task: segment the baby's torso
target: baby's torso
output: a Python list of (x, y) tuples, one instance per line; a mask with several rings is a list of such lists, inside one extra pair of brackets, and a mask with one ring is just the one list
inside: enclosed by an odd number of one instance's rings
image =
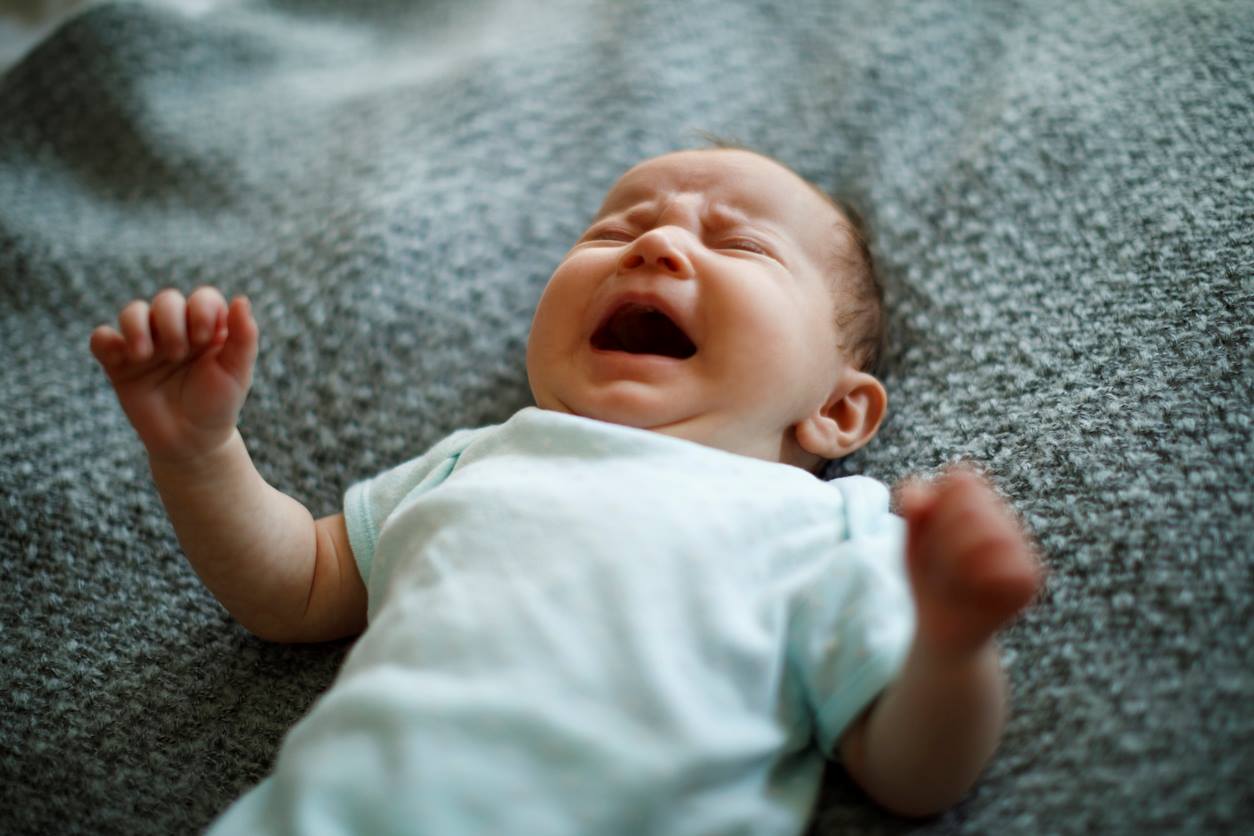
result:
[[(744, 676), (747, 685), (779, 680), (780, 671), (760, 667), (776, 664), (790, 594), (789, 562), (830, 551), (838, 536), (839, 498), (826, 486), (805, 474), (766, 483), (727, 471), (726, 463), (716, 472), (665, 449), (622, 455), (610, 447), (568, 455), (564, 445), (550, 450), (515, 439), (509, 450), (472, 444), (438, 486), (416, 491), (398, 506), (381, 529), (370, 584), (372, 603), (371, 635), (397, 637), (383, 654), (423, 669), (454, 669), (460, 677), (482, 673), (499, 680), (517, 677), (517, 688), (558, 686), (571, 698), (584, 694), (600, 700), (607, 688), (618, 694), (643, 675), (678, 678)], [(438, 645), (422, 640), (427, 632), (441, 636)]]
[(399, 490), (370, 538), (375, 544), (369, 567), (370, 625), (348, 657), (335, 685), (292, 733), (283, 750), (290, 770), (307, 771), (332, 739), (372, 741), (348, 761), (365, 783), (404, 779), (401, 816), (418, 816), (434, 833), (495, 820), (484, 798), (508, 806), (512, 832), (690, 832), (718, 832), (789, 833), (797, 830), (814, 798), (823, 761), (813, 747), (812, 721), (790, 646), (790, 622), (845, 534), (847, 513), (840, 491), (803, 472), (660, 437), (541, 413), (478, 436)]
[(466, 732), (460, 745), (486, 746), (482, 754), (534, 758), (560, 785), (629, 797), (642, 811), (659, 805), (657, 776), (664, 773), (689, 795), (700, 783), (747, 771), (807, 745), (809, 730), (785, 657), (789, 599), (805, 579), (789, 575), (789, 557), (830, 551), (838, 535), (832, 490), (800, 470), (769, 481), (729, 471), (727, 462), (675, 444), (640, 452), (590, 438), (572, 456), (569, 438), (546, 449), (545, 439), (514, 436), (509, 447), (472, 443), (443, 482), (403, 501), (380, 531), (370, 587), (379, 600), (369, 629), (345, 665), (340, 684), (366, 683), (378, 671), (405, 675), (424, 706), (414, 706), (414, 724)]

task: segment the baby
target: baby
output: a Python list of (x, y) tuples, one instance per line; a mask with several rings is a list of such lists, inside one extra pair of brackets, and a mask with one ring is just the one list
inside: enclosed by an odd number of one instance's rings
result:
[(811, 471), (868, 443), (886, 414), (886, 390), (871, 372), (882, 316), (867, 253), (848, 217), (814, 187), (781, 164), (750, 151), (719, 148), (666, 154), (637, 164), (614, 185), (591, 225), (555, 269), (538, 304), (527, 347), (527, 372), (536, 403), (497, 426), (456, 432), (423, 454), (347, 491), (343, 513), (318, 519), (258, 475), (236, 426), (257, 354), (258, 328), (247, 301), (202, 286), (187, 299), (173, 289), (125, 306), (115, 327), (97, 327), (90, 344), (148, 453), (151, 471), (186, 555), (203, 582), (242, 625), (266, 640), (311, 643), (361, 634), (331, 688), (285, 738), (272, 774), (228, 809), (213, 832), (785, 834), (805, 829), (827, 757), (837, 760), (873, 800), (902, 815), (933, 815), (960, 800), (991, 756), (1004, 724), (1007, 698), (993, 635), (1034, 598), (1042, 572), (1014, 517), (984, 480), (964, 468), (902, 487), (895, 516), (885, 486), (861, 475), (824, 483)]

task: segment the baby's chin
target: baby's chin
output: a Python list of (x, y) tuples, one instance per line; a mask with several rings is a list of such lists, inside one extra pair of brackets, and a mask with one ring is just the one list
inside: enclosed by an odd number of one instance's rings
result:
[(812, 471), (818, 460), (799, 450), (787, 450), (779, 437), (765, 437), (755, 443), (754, 437), (745, 434), (736, 421), (717, 411), (694, 409), (692, 404), (682, 404), (673, 399), (660, 403), (640, 397), (631, 398), (620, 392), (613, 398), (606, 398), (602, 392), (595, 398), (571, 396), (564, 400), (551, 395), (538, 394), (534, 392), (537, 407), (649, 431), (733, 453), (796, 466)]
[(597, 391), (533, 392), (537, 407), (635, 428), (667, 432), (669, 428), (685, 423), (694, 417), (686, 404), (677, 403), (675, 397), (668, 398), (654, 387), (633, 381), (618, 381), (611, 385), (598, 387)]

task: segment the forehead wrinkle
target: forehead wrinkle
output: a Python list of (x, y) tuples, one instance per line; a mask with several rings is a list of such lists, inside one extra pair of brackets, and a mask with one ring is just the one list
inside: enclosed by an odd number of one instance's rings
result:
[(658, 172), (657, 157), (625, 173), (613, 186), (592, 222), (597, 222), (611, 214), (630, 212), (642, 204), (654, 206), (669, 193), (697, 193), (704, 199), (703, 225), (712, 229), (726, 228), (739, 224), (762, 226), (788, 239), (817, 266), (823, 260), (812, 249), (820, 244), (803, 231), (802, 216), (809, 216), (817, 207), (802, 207), (798, 200), (818, 200), (839, 219), (840, 214), (817, 187), (777, 161), (748, 152), (752, 157), (759, 158), (802, 189), (777, 210), (769, 213), (751, 191), (736, 187), (746, 179), (754, 180), (762, 173), (755, 158), (752, 162), (733, 159), (743, 153), (702, 150), (675, 152), (679, 154), (714, 154), (733, 155), (728, 165), (735, 173), (729, 177), (726, 173), (701, 167), (693, 169), (668, 165)]
[[(642, 162), (627, 172), (612, 185), (596, 217), (601, 218), (625, 205), (632, 206), (662, 192), (680, 194), (695, 193), (706, 196), (719, 180), (718, 173), (663, 164), (659, 162), (672, 155), (665, 155)], [(674, 152), (680, 154), (693, 152)]]
[[(684, 194), (698, 194), (701, 199), (702, 207), (700, 213), (702, 226), (707, 229), (723, 229), (742, 224), (763, 224), (774, 227), (781, 225), (758, 212), (743, 210), (738, 202), (711, 199), (703, 192), (688, 192)], [(676, 196), (665, 199), (643, 200), (617, 209), (617, 201), (608, 208), (603, 210), (594, 220), (598, 220), (610, 214), (620, 214), (629, 222), (642, 223), (642, 218), (656, 218), (665, 213), (666, 209), (675, 203)]]

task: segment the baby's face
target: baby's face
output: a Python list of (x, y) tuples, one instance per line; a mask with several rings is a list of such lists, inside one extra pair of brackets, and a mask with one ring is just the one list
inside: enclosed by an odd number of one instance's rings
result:
[(528, 342), (527, 369), (538, 407), (661, 432), (745, 455), (808, 466), (816, 458), (798, 445), (793, 427), (826, 405), (849, 366), (839, 354), (827, 261), (836, 233), (837, 212), (793, 172), (755, 153), (722, 149), (678, 152), (647, 160), (627, 172), (612, 188), (591, 225), (556, 268), (539, 301)]

